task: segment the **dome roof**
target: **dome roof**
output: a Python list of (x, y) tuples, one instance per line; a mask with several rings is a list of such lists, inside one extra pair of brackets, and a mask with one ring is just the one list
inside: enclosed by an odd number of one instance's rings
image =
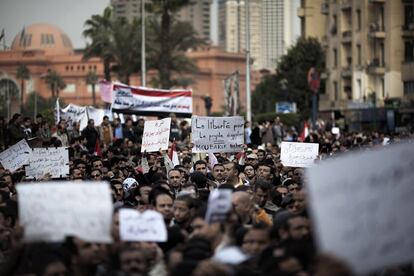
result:
[(13, 50), (44, 50), (46, 55), (67, 55), (73, 53), (73, 49), (72, 44), (68, 36), (61, 30), (57, 27), (49, 24), (34, 24), (27, 27), (15, 36), (11, 48)]

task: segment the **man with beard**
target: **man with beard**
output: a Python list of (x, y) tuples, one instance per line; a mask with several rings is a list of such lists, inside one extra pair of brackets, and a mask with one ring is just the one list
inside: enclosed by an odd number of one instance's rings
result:
[(225, 177), (224, 176), (225, 167), (221, 164), (215, 164), (213, 168), (213, 170), (212, 174), (214, 178), (214, 181), (218, 186), (225, 183), (226, 181)]
[(175, 194), (179, 194), (178, 193), (181, 189), (181, 187), (183, 183), (183, 178), (180, 170), (176, 169), (173, 169), (168, 172), (168, 181), (169, 185)]
[(309, 219), (305, 217), (300, 215), (296, 215), (292, 214), (287, 217), (287, 219), (282, 222), (278, 229), (278, 234), (280, 241), (281, 246), (285, 249), (286, 253), (293, 256), (297, 258), (304, 268), (306, 269), (311, 262), (314, 256), (315, 250), (312, 238), (310, 232), (310, 224)]

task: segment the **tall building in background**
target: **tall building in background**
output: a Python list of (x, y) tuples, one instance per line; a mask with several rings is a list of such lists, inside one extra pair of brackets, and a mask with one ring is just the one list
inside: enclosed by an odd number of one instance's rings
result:
[(180, 21), (186, 21), (190, 22), (193, 27), (201, 38), (208, 42), (211, 41), (210, 37), (211, 33), (210, 28), (210, 20), (211, 16), (210, 7), (212, 3), (212, 0), (199, 0), (197, 1), (193, 0), (191, 4), (183, 8), (178, 12), (177, 17)]
[[(250, 22), (250, 47), (251, 55), (254, 61), (253, 65), (254, 69), (275, 69), (277, 60), (285, 53), (287, 48), (295, 41), (300, 34), (299, 19), (296, 15), (296, 10), (299, 6), (299, 1), (295, 0), (249, 0)], [(219, 12), (219, 43), (220, 47), (229, 52), (243, 52), (246, 48), (246, 42), (245, 38), (246, 22), (245, 10), (246, 4), (246, 0), (219, 0), (218, 6)]]
[(327, 77), (326, 88), (327, 94), (321, 98), (320, 109), (324, 110), (335, 109), (348, 109), (372, 106), (384, 106), (386, 100), (397, 98), (401, 99), (405, 94), (414, 94), (414, 84), (413, 57), (414, 53), (413, 38), (414, 23), (413, 12), (413, 1), (377, 0), (348, 0), (338, 1), (332, 0), (323, 2), (321, 12), (327, 15), (326, 34), (326, 57)]
[(297, 15), (298, 15), (300, 19), (301, 29), (301, 36), (307, 38), (312, 37), (316, 37), (321, 42), (326, 43), (326, 31), (327, 15), (329, 12), (329, 6), (328, 1), (324, 0), (301, 0), (301, 4), (297, 11)]
[(113, 9), (113, 13), (115, 17), (121, 17), (129, 19), (127, 20), (131, 20), (135, 17), (140, 17), (141, 15), (141, 1), (143, 0), (127, 0), (129, 1), (123, 0), (111, 0), (111, 5)]
[[(193, 0), (189, 5), (182, 8), (176, 15), (177, 19), (181, 21), (186, 21), (190, 23), (200, 37), (208, 42), (210, 41), (210, 6), (213, 0)], [(115, 17), (123, 17), (131, 20), (135, 17), (141, 17), (141, 6), (142, 0), (111, 0), (111, 5), (113, 8), (113, 13)], [(152, 1), (148, 0), (145, 2), (149, 5)]]

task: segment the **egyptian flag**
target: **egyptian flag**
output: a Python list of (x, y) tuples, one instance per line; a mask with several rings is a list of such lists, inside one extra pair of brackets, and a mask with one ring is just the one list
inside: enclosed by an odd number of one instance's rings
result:
[(299, 136), (298, 140), (304, 142), (306, 138), (309, 134), (309, 128), (307, 123), (305, 120), (304, 124), (303, 129)]
[(96, 156), (102, 157), (102, 151), (100, 145), (99, 139), (96, 140), (96, 141), (94, 153)]
[(174, 166), (179, 165), (180, 165), (180, 160), (179, 162), (178, 154), (176, 150), (176, 141), (174, 140), (172, 145), (171, 150), (169, 153), (169, 157), (172, 162)]

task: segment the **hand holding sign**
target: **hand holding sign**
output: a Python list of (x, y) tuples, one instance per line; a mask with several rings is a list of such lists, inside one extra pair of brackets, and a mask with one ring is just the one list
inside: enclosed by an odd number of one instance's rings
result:
[(302, 143), (286, 142), (282, 142), (281, 147), (281, 160), (284, 166), (295, 167), (311, 167), (314, 163), (318, 156), (319, 148), (319, 144), (315, 143)]
[(47, 182), (36, 184), (18, 184), (16, 188), (18, 193), (19, 216), (22, 224), (25, 229), (24, 235), (26, 241), (47, 241), (56, 242), (63, 241), (66, 236), (76, 236), (86, 241), (95, 242), (111, 242), (111, 236), (110, 232), (112, 220), (112, 202), (109, 185), (105, 182), (92, 184), (85, 182), (81, 183), (65, 182)]
[(164, 220), (162, 215), (156, 211), (148, 210), (142, 213), (136, 210), (132, 209), (121, 209), (119, 212), (119, 216), (120, 226), (119, 228), (121, 241), (144, 241), (159, 242), (163, 242), (167, 241), (167, 232)]
[(171, 122), (171, 118), (166, 118), (161, 120), (145, 121), (142, 143), (141, 152), (156, 152), (160, 150), (164, 150), (168, 149), (170, 129)]
[(23, 139), (14, 145), (4, 151), (0, 153), (0, 161), (3, 166), (6, 170), (8, 170), (13, 173), (24, 165), (27, 165), (29, 162), (29, 158), (31, 153), (31, 149), (27, 143), (25, 139)]

